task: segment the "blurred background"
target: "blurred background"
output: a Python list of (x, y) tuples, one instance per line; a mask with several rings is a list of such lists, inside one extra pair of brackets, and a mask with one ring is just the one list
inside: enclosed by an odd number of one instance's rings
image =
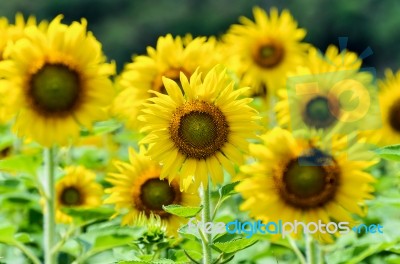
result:
[(256, 5), (268, 10), (272, 6), (289, 9), (301, 27), (307, 29), (306, 41), (311, 43), (323, 51), (330, 44), (338, 45), (338, 37), (348, 37), (348, 49), (360, 54), (370, 45), (374, 54), (364, 60), (364, 67), (376, 67), (379, 77), (383, 75), (384, 69), (389, 67), (396, 71), (399, 67), (400, 55), (398, 48), (400, 37), (400, 1), (394, 0), (381, 1), (377, 0), (301, 0), (189, 0), (152, 0), (148, 1), (128, 0), (24, 0), (0, 1), (0, 15), (5, 16), (14, 23), (15, 12), (22, 12), (25, 16), (34, 15), (39, 20), (45, 19), (50, 20), (58, 14), (64, 14), (64, 22), (69, 23), (84, 17), (88, 20), (89, 28), (101, 42), (108, 58), (116, 60), (120, 71), (125, 63), (129, 62), (133, 54), (145, 54), (147, 46), (155, 46), (157, 37), (169, 33), (176, 35), (182, 35), (189, 33), (195, 36), (203, 35), (207, 36), (214, 35), (219, 36), (225, 32), (231, 24), (238, 22), (239, 16), (246, 16), (252, 18), (252, 7)]

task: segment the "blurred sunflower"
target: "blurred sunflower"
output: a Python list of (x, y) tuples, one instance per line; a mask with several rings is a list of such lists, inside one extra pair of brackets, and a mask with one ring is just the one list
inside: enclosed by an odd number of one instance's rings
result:
[(394, 74), (390, 69), (385, 72), (385, 79), (378, 82), (379, 90), (379, 100), (381, 109), (382, 123), (382, 127), (376, 130), (369, 134), (373, 143), (378, 143), (379, 145), (383, 145), (400, 144), (400, 76), (400, 71)]
[(227, 64), (241, 77), (242, 85), (252, 87), (252, 94), (257, 95), (266, 96), (274, 93), (279, 87), (283, 85), (288, 72), (294, 70), (298, 66), (304, 63), (304, 57), (309, 45), (301, 42), (304, 38), (306, 34), (305, 30), (297, 27), (297, 23), (290, 14), (288, 10), (283, 10), (280, 16), (276, 8), (272, 8), (269, 16), (262, 8), (256, 7), (253, 10), (255, 22), (245, 17), (240, 17), (241, 24), (232, 25), (228, 31), (223, 37), (223, 41), (226, 46)]
[[(25, 36), (24, 31), (25, 27), (32, 26), (38, 26), (41, 30), (45, 29), (47, 25), (47, 21), (42, 21), (37, 25), (35, 16), (30, 16), (26, 21), (21, 13), (17, 13), (15, 17), (15, 24), (9, 24), (7, 19), (3, 17), (0, 20), (0, 60), (3, 60), (4, 58), (3, 54), (5, 50), (7, 45), (11, 45), (17, 41)], [(2, 101), (6, 100), (3, 97), (0, 101), (0, 124), (6, 123), (12, 119), (14, 113), (7, 107), (4, 107), (5, 103)], [(6, 93), (7, 90), (6, 87), (0, 87), (0, 93)]]
[(147, 55), (137, 56), (133, 58), (133, 62), (127, 65), (119, 77), (118, 82), (121, 91), (114, 101), (112, 110), (115, 115), (123, 119), (127, 120), (127, 125), (132, 128), (136, 128), (137, 122), (137, 117), (146, 99), (152, 96), (148, 91), (155, 91), (166, 94), (166, 91), (162, 81), (162, 77), (166, 77), (179, 82), (179, 77), (181, 72), (190, 77), (198, 67), (201, 72), (209, 70), (219, 62), (217, 43), (215, 38), (198, 37), (192, 38), (189, 34), (183, 38), (178, 36), (174, 38), (169, 34), (164, 37), (159, 37), (156, 48), (150, 47), (147, 48)]
[[(319, 219), (326, 224), (332, 220), (354, 223), (350, 214), (365, 215), (365, 199), (371, 199), (373, 189), (370, 184), (375, 181), (371, 174), (363, 171), (377, 161), (371, 158), (371, 154), (363, 151), (358, 146), (351, 149), (346, 149), (347, 143), (344, 139), (335, 140), (329, 152), (322, 143), (314, 139), (296, 139), (287, 131), (280, 128), (276, 128), (261, 136), (262, 144), (250, 144), (250, 152), (257, 161), (252, 164), (242, 166), (241, 170), (245, 178), (237, 187), (237, 191), (243, 196), (244, 201), (240, 208), (250, 212), (250, 216), (265, 221), (276, 221), (280, 220), (290, 222), (298, 221), (318, 223)], [(330, 242), (333, 238), (327, 233), (316, 233), (315, 236), (320, 240)], [(360, 161), (349, 160), (355, 157)]]
[(101, 45), (90, 32), (86, 31), (87, 22), (83, 19), (81, 23), (73, 22), (71, 26), (61, 24), (62, 15), (55, 18), (44, 30), (33, 25), (25, 27), (24, 31), (25, 37), (14, 44), (7, 47), (4, 53), (5, 60), (0, 62), (0, 75), (5, 78), (0, 83), (0, 90), (7, 94), (6, 107), (17, 115), (13, 129), (20, 136), (30, 138), (45, 146), (49, 146), (53, 144), (65, 145), (72, 139), (78, 137), (81, 127), (91, 128), (92, 122), (106, 118), (104, 109), (111, 101), (114, 93), (112, 84), (108, 77), (116, 71), (114, 65), (104, 63), (105, 58), (101, 51)]
[(103, 193), (103, 189), (101, 185), (95, 181), (96, 177), (95, 173), (92, 172), (81, 166), (75, 167), (65, 167), (65, 176), (56, 183), (56, 209), (57, 207), (56, 216), (56, 221), (62, 223), (71, 223), (73, 218), (61, 211), (61, 208), (70, 207), (76, 207), (87, 208), (96, 207), (102, 204), (101, 198)]
[(340, 123), (346, 126), (341, 131), (346, 133), (352, 131), (354, 127), (361, 127), (360, 123), (369, 124), (378, 116), (374, 113), (378, 110), (371, 105), (371, 99), (375, 92), (374, 87), (374, 79), (372, 74), (368, 72), (359, 72), (361, 62), (355, 53), (346, 51), (339, 52), (335, 46), (329, 46), (324, 56), (320, 54), (315, 48), (311, 48), (308, 57), (306, 67), (298, 67), (296, 71), (288, 76), (287, 85), (288, 89), (280, 89), (278, 93), (280, 100), (275, 107), (277, 115), (277, 120), (280, 126), (294, 130), (301, 129), (321, 129), (327, 132)]
[(122, 209), (130, 210), (123, 216), (122, 225), (129, 225), (136, 224), (141, 219), (143, 214), (150, 219), (154, 216), (159, 217), (167, 226), (168, 233), (172, 235), (177, 233), (179, 226), (187, 221), (184, 219), (170, 214), (163, 210), (162, 206), (173, 204), (177, 204), (187, 206), (199, 206), (200, 199), (196, 191), (192, 192), (188, 191), (180, 193), (179, 182), (175, 180), (168, 181), (160, 179), (161, 167), (157, 162), (151, 160), (141, 153), (136, 153), (133, 149), (129, 149), (129, 163), (125, 163), (120, 161), (115, 162), (115, 166), (119, 172), (115, 173), (110, 173), (106, 180), (114, 186), (105, 191), (111, 195), (103, 203), (115, 204), (118, 215)]
[(242, 153), (247, 151), (248, 143), (246, 139), (254, 137), (255, 131), (258, 127), (255, 122), (257, 118), (256, 111), (248, 105), (252, 98), (238, 99), (240, 95), (247, 91), (247, 87), (233, 91), (233, 82), (227, 77), (225, 67), (216, 66), (207, 74), (202, 82), (201, 74), (197, 71), (190, 77), (190, 81), (182, 72), (180, 78), (180, 84), (168, 78), (163, 79), (164, 85), (168, 95), (155, 92), (156, 97), (147, 100), (143, 113), (138, 119), (144, 122), (142, 131), (150, 133), (138, 143), (143, 144), (149, 144), (148, 154), (151, 158), (164, 164), (161, 175), (162, 179), (168, 177), (171, 181), (180, 170), (180, 189), (186, 190), (192, 183), (197, 189), (202, 182), (206, 187), (210, 176), (214, 184), (223, 182), (223, 167), (232, 175), (235, 175), (234, 164), (242, 164), (244, 159)]

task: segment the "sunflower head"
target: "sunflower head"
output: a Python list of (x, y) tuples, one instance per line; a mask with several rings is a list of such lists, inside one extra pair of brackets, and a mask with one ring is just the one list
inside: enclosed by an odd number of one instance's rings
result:
[(296, 67), (303, 64), (308, 46), (309, 45), (301, 42), (306, 34), (305, 30), (297, 27), (297, 23), (290, 14), (288, 10), (283, 10), (280, 15), (277, 9), (272, 8), (269, 13), (258, 7), (253, 8), (254, 21), (244, 17), (240, 18), (240, 24), (233, 25), (228, 31), (223, 38), (227, 64), (240, 76), (242, 85), (248, 86), (252, 87), (252, 94), (266, 96), (270, 94), (274, 94), (279, 87), (284, 84), (287, 73), (296, 69)]
[(101, 206), (101, 199), (103, 192), (102, 186), (95, 180), (96, 176), (94, 173), (80, 166), (77, 167), (69, 167), (65, 168), (65, 176), (56, 183), (56, 194), (57, 200), (56, 205), (57, 209), (56, 216), (56, 221), (63, 223), (69, 223), (72, 221), (72, 217), (62, 212), (61, 208), (70, 207), (80, 207), (87, 208)]
[[(302, 221), (306, 223), (321, 221), (325, 224), (332, 221), (355, 223), (351, 214), (356, 214), (361, 216), (365, 214), (365, 200), (373, 198), (371, 194), (373, 190), (371, 183), (375, 180), (371, 175), (363, 170), (376, 163), (376, 160), (372, 159), (358, 147), (347, 149), (342, 138), (335, 139), (332, 145), (327, 146), (324, 141), (313, 138), (294, 138), (291, 133), (280, 128), (276, 128), (261, 136), (262, 143), (250, 145), (250, 154), (255, 158), (255, 162), (241, 167), (242, 176), (244, 180), (237, 186), (237, 190), (243, 195), (244, 201), (240, 208), (249, 212), (252, 217), (266, 221), (276, 221), (280, 220), (289, 222)], [(332, 241), (331, 234), (322, 232), (313, 234), (319, 239), (326, 242)], [(362, 160), (352, 160), (355, 156), (362, 157), (369, 157)]]
[[(23, 31), (24, 38), (9, 47), (6, 52), (6, 60), (0, 62), (0, 74), (4, 75), (4, 79), (0, 85), (0, 89), (10, 95), (4, 104), (16, 114), (14, 129), (18, 135), (30, 138), (46, 146), (54, 144), (64, 145), (79, 135), (81, 127), (90, 128), (93, 122), (105, 118), (105, 109), (113, 97), (113, 88), (111, 82), (108, 78), (115, 70), (114, 64), (105, 64), (100, 44), (86, 28), (87, 24), (85, 19), (81, 23), (75, 22), (68, 26), (61, 23), (62, 16), (57, 16), (48, 26), (32, 25), (29, 19)], [(31, 121), (36, 124), (33, 130)]]
[(174, 37), (168, 33), (168, 35), (159, 37), (155, 48), (151, 47), (147, 47), (147, 54), (139, 56), (133, 58), (133, 62), (128, 64), (120, 75), (119, 84), (122, 90), (116, 98), (113, 104), (112, 110), (115, 115), (123, 119), (127, 120), (128, 127), (136, 129), (137, 123), (137, 117), (143, 106), (144, 101), (154, 95), (147, 91), (155, 91), (163, 94), (167, 93), (163, 80), (164, 77), (174, 80), (182, 88), (180, 82), (180, 74), (182, 73), (188, 77), (190, 77), (198, 67), (202, 71), (207, 71), (220, 61), (218, 43), (215, 38), (198, 37), (194, 38), (190, 35), (183, 37)]
[(338, 53), (334, 46), (330, 46), (326, 52), (325, 56), (321, 57), (314, 48), (310, 50), (307, 67), (300, 67), (288, 77), (287, 85), (288, 89), (282, 89), (278, 92), (280, 99), (275, 108), (277, 115), (278, 122), (282, 127), (289, 128), (293, 130), (306, 129), (320, 129), (328, 133), (332, 130), (340, 126), (340, 132), (345, 133), (349, 133), (355, 130), (367, 130), (371, 129), (371, 125), (375, 127), (380, 123), (378, 119), (379, 115), (379, 105), (375, 98), (375, 93), (374, 76), (372, 72), (364, 71), (359, 71), (361, 62), (354, 53), (346, 52)]
[(381, 114), (382, 127), (372, 127), (371, 130), (365, 133), (367, 136), (370, 142), (382, 146), (394, 144), (398, 144), (400, 139), (400, 94), (399, 90), (400, 84), (400, 71), (394, 73), (390, 70), (386, 70), (385, 74), (385, 78), (378, 81), (379, 91), (378, 95)]
[(233, 176), (235, 172), (233, 164), (239, 164), (243, 162), (242, 152), (247, 150), (247, 138), (251, 138), (258, 128), (255, 122), (257, 118), (255, 110), (247, 105), (252, 99), (239, 99), (238, 97), (245, 92), (245, 88), (233, 91), (233, 83), (228, 77), (224, 68), (218, 66), (207, 73), (203, 82), (200, 72), (196, 71), (189, 80), (183, 73), (180, 78), (181, 87), (171, 79), (164, 78), (164, 84), (168, 94), (155, 93), (156, 97), (149, 99), (145, 105), (144, 114), (138, 118), (143, 122), (142, 131), (150, 132), (141, 142), (141, 144), (149, 144), (148, 152), (151, 157), (164, 164), (161, 174), (161, 178), (170, 177), (180, 171), (180, 188), (185, 190), (191, 185), (197, 188), (201, 183), (206, 184), (210, 175), (213, 183), (223, 182), (222, 166)]
[(199, 204), (199, 198), (196, 192), (181, 192), (179, 186), (179, 182), (174, 180), (168, 181), (160, 178), (161, 167), (155, 162), (151, 160), (142, 153), (137, 154), (134, 150), (130, 149), (130, 163), (118, 162), (114, 163), (119, 173), (111, 173), (106, 179), (114, 186), (105, 191), (111, 195), (104, 202), (114, 204), (118, 212), (122, 209), (127, 209), (128, 213), (123, 218), (122, 224), (137, 224), (141, 223), (146, 219), (151, 222), (160, 219), (163, 225), (167, 225), (168, 234), (176, 234), (180, 224), (185, 222), (184, 220), (176, 216), (170, 214), (163, 210), (163, 207), (171, 204), (177, 204), (189, 206), (194, 206)]

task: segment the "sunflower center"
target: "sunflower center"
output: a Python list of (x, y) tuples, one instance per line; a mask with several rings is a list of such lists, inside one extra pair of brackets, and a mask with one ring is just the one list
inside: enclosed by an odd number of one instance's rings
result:
[(141, 200), (143, 204), (147, 209), (154, 210), (163, 210), (161, 206), (172, 204), (175, 199), (176, 194), (174, 188), (169, 185), (168, 181), (157, 179), (150, 179), (144, 183), (141, 187)]
[(79, 77), (77, 73), (66, 66), (61, 64), (46, 64), (37, 72), (31, 77), (30, 90), (30, 95), (36, 108), (40, 111), (48, 114), (55, 113), (67, 112), (73, 109), (78, 100), (80, 89)]
[(187, 142), (191, 145), (195, 147), (204, 147), (213, 142), (216, 138), (216, 125), (213, 119), (209, 114), (201, 112), (191, 112), (191, 113), (184, 115), (181, 120), (181, 125), (179, 129), (182, 139)]
[(76, 206), (82, 204), (82, 199), (80, 191), (74, 187), (68, 187), (63, 190), (61, 194), (61, 202), (63, 205), (70, 206)]
[(190, 158), (204, 159), (215, 154), (227, 141), (229, 129), (225, 116), (218, 107), (210, 103), (202, 101), (191, 101), (178, 108), (173, 115), (171, 120), (169, 129), (172, 141), (182, 154)]
[(400, 100), (393, 104), (389, 111), (389, 123), (392, 128), (393, 129), (397, 132), (400, 132)]
[(278, 184), (279, 190), (282, 197), (286, 202), (296, 207), (305, 208), (309, 208), (321, 206), (332, 199), (336, 191), (338, 183), (339, 173), (337, 166), (331, 157), (314, 148), (308, 153), (296, 159), (291, 160), (287, 165), (283, 173), (282, 179)]
[(338, 102), (332, 98), (328, 98), (324, 96), (318, 96), (313, 98), (306, 103), (303, 115), (303, 119), (306, 124), (312, 127), (319, 128), (326, 128), (333, 124), (336, 119), (335, 115), (338, 116)]
[(284, 50), (282, 46), (276, 43), (272, 42), (270, 43), (261, 45), (256, 48), (253, 54), (253, 57), (255, 61), (260, 67), (267, 68), (272, 68), (279, 64), (280, 64), (283, 59), (284, 55)]

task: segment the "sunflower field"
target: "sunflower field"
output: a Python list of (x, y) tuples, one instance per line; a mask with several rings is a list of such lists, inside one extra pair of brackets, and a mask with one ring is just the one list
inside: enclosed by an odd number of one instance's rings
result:
[[(0, 186), (0, 263), (31, 264), (181, 263), (221, 264), (226, 263), (259, 264), (400, 264), (400, 72), (396, 68), (396, 54), (375, 51), (372, 43), (361, 43), (369, 34), (364, 28), (367, 17), (378, 39), (390, 46), (389, 33), (397, 41), (400, 22), (393, 18), (400, 10), (394, 1), (392, 9), (369, 0), (364, 4), (342, 0), (332, 3), (332, 10), (315, 0), (303, 1), (311, 6), (307, 11), (300, 3), (284, 4), (280, 1), (185, 1), (181, 3), (161, 0), (153, 10), (154, 3), (130, 1), (37, 1), (36, 5), (24, 0), (0, 3)], [(377, 18), (359, 13), (371, 14), (371, 10), (383, 11), (388, 31), (381, 32)], [(326, 23), (333, 13), (338, 18), (335, 24)], [(312, 15), (319, 10), (327, 13), (314, 20)], [(355, 50), (350, 48), (353, 38), (357, 42)], [(381, 53), (380, 59), (372, 60), (372, 56)]]

